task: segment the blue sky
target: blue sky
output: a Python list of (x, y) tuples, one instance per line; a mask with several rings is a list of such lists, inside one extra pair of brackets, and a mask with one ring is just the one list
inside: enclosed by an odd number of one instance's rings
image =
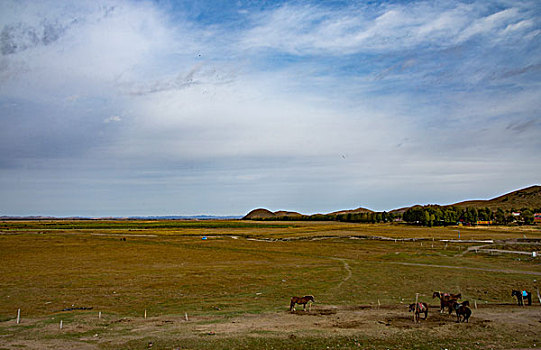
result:
[(174, 1), (3, 1), (0, 9), (0, 215), (104, 216), (190, 214), (241, 215), (256, 207), (315, 213), (363, 206), (376, 210), (387, 210), (418, 203), (450, 203), (471, 198), (490, 198), (515, 189), (541, 183), (541, 116), (541, 3), (537, 1)]

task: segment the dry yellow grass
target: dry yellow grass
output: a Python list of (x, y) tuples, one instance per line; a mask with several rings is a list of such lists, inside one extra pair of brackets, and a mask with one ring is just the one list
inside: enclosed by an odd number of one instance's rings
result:
[[(149, 316), (184, 315), (223, 317), (285, 311), (291, 295), (314, 294), (319, 305), (376, 305), (378, 301), (386, 306), (410, 302), (418, 292), (425, 301), (433, 302), (430, 295), (435, 289), (462, 292), (465, 298), (478, 303), (501, 304), (512, 303), (510, 288), (533, 288), (535, 279), (541, 277), (539, 261), (524, 255), (495, 255), (468, 253), (461, 255), (467, 247), (477, 243), (445, 243), (438, 240), (456, 238), (458, 228), (425, 228), (389, 225), (371, 225), (315, 222), (264, 223), (255, 225), (235, 226), (230, 223), (161, 227), (147, 226), (131, 222), (129, 228), (112, 225), (90, 228), (84, 223), (73, 222), (70, 227), (4, 225), (0, 240), (0, 320), (11, 323), (20, 307), (24, 318), (54, 316), (67, 307), (93, 307), (92, 311), (120, 317), (142, 317), (145, 308)], [(507, 239), (524, 237), (541, 238), (541, 232), (535, 228), (460, 228), (462, 239)], [(357, 239), (362, 236), (381, 236), (395, 238), (425, 238), (414, 241)]]

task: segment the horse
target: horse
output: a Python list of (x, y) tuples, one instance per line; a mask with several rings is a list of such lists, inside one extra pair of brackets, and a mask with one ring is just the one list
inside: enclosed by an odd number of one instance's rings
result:
[(456, 294), (444, 293), (438, 291), (433, 293), (433, 298), (438, 297), (440, 300), (440, 313), (443, 313), (445, 308), (449, 308), (449, 312), (451, 312), (451, 305), (459, 299), (461, 299), (461, 293)]
[(428, 311), (428, 307), (427, 303), (423, 302), (417, 302), (419, 303), (414, 303), (409, 305), (409, 312), (414, 312), (414, 322), (419, 322), (420, 318), (420, 313), (424, 313), (425, 315), (424, 319), (426, 320), (427, 319)]
[(531, 292), (525, 291), (512, 290), (511, 296), (513, 297), (514, 295), (517, 299), (517, 302), (519, 306), (524, 306), (524, 304), (523, 300), (526, 299), (527, 299), (529, 307), (530, 305), (531, 307), (531, 301), (532, 299)]
[(448, 293), (438, 291), (434, 291), (436, 292), (433, 292), (433, 298), (437, 297), (441, 299), (441, 298), (445, 298), (445, 297), (453, 299), (461, 299), (461, 293), (456, 294)]
[[(461, 303), (459, 303), (456, 301), (451, 301), (451, 305), (449, 307), (449, 316), (451, 315), (453, 310), (454, 310), (457, 315), (458, 318), (459, 316), (459, 309), (462, 307), (469, 307), (470, 305), (469, 301), (466, 300)], [(470, 309), (470, 313), (471, 315), (471, 311)]]
[[(303, 297), (298, 297), (294, 296), (291, 298), (290, 305), (290, 311), (295, 311), (295, 304), (302, 304), (303, 306), (303, 310), (306, 311), (306, 304), (310, 302), (315, 302), (314, 298), (312, 295), (308, 295)], [(310, 303), (309, 306), (309, 310), (310, 312), (311, 305)]]
[[(457, 316), (457, 323), (462, 322), (464, 322), (469, 323), (469, 317), (470, 317), (472, 313), (471, 309), (466, 305), (470, 304), (465, 302), (460, 304), (456, 304), (456, 306), (459, 306), (455, 309)], [(461, 320), (461, 316), (463, 317), (462, 321)]]

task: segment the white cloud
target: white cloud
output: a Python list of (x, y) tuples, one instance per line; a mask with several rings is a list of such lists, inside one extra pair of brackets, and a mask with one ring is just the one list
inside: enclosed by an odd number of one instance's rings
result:
[(106, 118), (104, 121), (104, 123), (114, 123), (119, 122), (123, 119), (119, 116), (113, 116)]
[[(40, 8), (40, 13), (48, 22), (44, 21), (26, 13), (27, 7), (19, 6), (5, 22), (0, 24), (8, 39), (4, 46), (19, 48), (10, 53), (2, 56), (3, 95), (15, 97), (28, 96), (35, 92), (35, 97), (43, 97), (47, 91), (52, 95), (65, 94), (64, 98), (72, 96), (74, 92), (79, 95), (105, 95), (104, 90), (111, 90), (109, 95), (115, 94), (119, 82), (147, 80), (174, 71), (179, 71), (187, 64), (185, 56), (193, 56), (197, 46), (191, 32), (179, 25), (173, 25), (168, 21), (166, 13), (149, 3), (139, 3), (100, 1), (80, 6), (67, 2), (60, 6)], [(46, 44), (38, 42), (31, 46), (28, 32), (36, 32), (40, 38), (50, 22), (55, 23), (59, 28), (56, 39)], [(176, 55), (178, 67), (171, 67), (169, 60), (163, 61), (164, 55)], [(33, 81), (33, 85), (29, 87), (22, 83), (28, 81)], [(15, 33), (12, 39), (9, 33)]]

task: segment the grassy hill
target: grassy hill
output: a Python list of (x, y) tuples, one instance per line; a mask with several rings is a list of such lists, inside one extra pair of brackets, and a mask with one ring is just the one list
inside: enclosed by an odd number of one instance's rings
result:
[(519, 210), (522, 208), (541, 208), (541, 186), (535, 185), (530, 187), (514, 191), (510, 193), (488, 200), (472, 200), (460, 202), (452, 205), (461, 208), (473, 207), (478, 208), (483, 208), (487, 207), (492, 210), (500, 208), (504, 210), (509, 210), (514, 209)]
[(272, 212), (269, 210), (263, 208), (259, 208), (251, 211), (242, 219), (245, 220), (261, 220), (278, 219), (282, 218), (286, 219), (299, 218), (303, 216), (302, 214), (296, 212), (286, 211), (282, 211)]

